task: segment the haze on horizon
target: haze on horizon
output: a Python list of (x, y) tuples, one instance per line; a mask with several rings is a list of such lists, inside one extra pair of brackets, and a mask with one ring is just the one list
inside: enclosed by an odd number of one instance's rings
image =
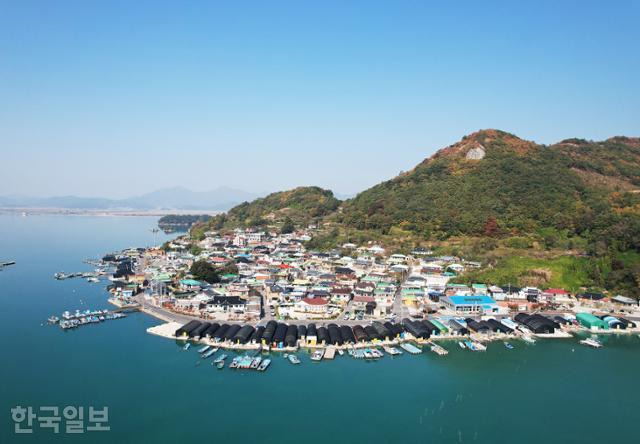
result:
[(315, 184), (350, 195), (410, 168), (439, 149), (480, 128), (497, 128), (540, 143), (552, 143), (571, 137), (601, 140), (617, 135), (640, 136), (640, 59), (636, 54), (640, 39), (640, 2), (537, 2), (525, 5), (508, 2), (458, 2), (454, 5), (431, 5), (426, 2), (229, 2), (141, 2), (24, 1), (3, 3), (0, 15), (0, 145), (2, 149), (0, 195), (129, 197), (162, 188), (178, 186), (205, 191), (225, 186), (257, 193)]

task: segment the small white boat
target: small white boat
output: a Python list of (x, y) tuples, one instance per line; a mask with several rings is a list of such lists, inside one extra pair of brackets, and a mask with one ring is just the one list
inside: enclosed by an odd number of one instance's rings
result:
[(603, 347), (603, 344), (599, 341), (597, 339), (591, 338), (586, 338), (588, 339), (581, 340), (580, 343), (594, 348), (599, 348)]
[(402, 354), (402, 352), (395, 347), (388, 346), (384, 346), (383, 349), (385, 352), (392, 356), (396, 356)]
[(212, 346), (207, 345), (203, 347), (198, 350), (198, 353), (202, 354), (203, 353), (207, 352), (211, 347)]
[(465, 349), (466, 347), (464, 342), (460, 341), (459, 340), (458, 344), (460, 348)]
[(321, 361), (324, 355), (324, 349), (316, 349), (312, 354), (310, 359), (314, 361)]
[(191, 346), (192, 345), (188, 342), (184, 345), (183, 350), (187, 351), (185, 350), (188, 350)]
[(340, 356), (343, 356), (344, 355), (344, 351), (341, 349), (339, 349), (338, 352)]
[(289, 354), (288, 356), (288, 360), (293, 364), (300, 364), (300, 362), (301, 362), (297, 356), (293, 354)]

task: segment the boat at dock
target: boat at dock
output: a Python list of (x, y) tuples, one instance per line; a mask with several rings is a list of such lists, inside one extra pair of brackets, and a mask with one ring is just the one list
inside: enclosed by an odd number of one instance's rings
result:
[(268, 368), (271, 363), (271, 360), (269, 359), (264, 359), (260, 364), (257, 369), (259, 371), (264, 371)]
[(433, 352), (441, 356), (444, 356), (448, 354), (449, 352), (445, 348), (441, 346), (436, 344), (432, 344), (430, 348)]
[(212, 348), (214, 349), (211, 349), (202, 355), (203, 360), (204, 359), (207, 359), (217, 352), (220, 349), (216, 348)]
[(514, 349), (514, 346), (508, 342), (505, 342), (503, 343), (505, 347), (506, 348), (510, 350)]
[(187, 351), (185, 350), (189, 350), (189, 349), (191, 346), (192, 345), (188, 342), (184, 345), (183, 350)]
[(316, 349), (312, 354), (310, 359), (314, 361), (321, 361), (324, 355), (324, 349)]
[(290, 364), (300, 364), (301, 362), (297, 356), (293, 354), (289, 354), (288, 356), (288, 360), (292, 363)]
[(227, 358), (227, 354), (221, 354), (221, 355), (217, 357), (213, 360), (212, 364), (218, 364), (221, 362), (225, 362), (223, 361)]
[(49, 324), (54, 324), (59, 322), (59, 318), (55, 316), (52, 316), (48, 318), (47, 321)]
[(401, 348), (409, 353), (414, 355), (422, 353), (422, 349), (410, 343), (404, 343), (400, 345)]
[(216, 364), (217, 369), (219, 370), (223, 369), (225, 364), (224, 361), (221, 361)]
[(397, 356), (402, 354), (402, 352), (395, 347), (389, 346), (384, 346), (383, 349), (386, 353), (392, 356)]
[(469, 340), (465, 340), (467, 341), (464, 341), (464, 346), (465, 344), (466, 348), (472, 351), (477, 351), (475, 346), (473, 342)]
[(476, 351), (486, 351), (487, 347), (483, 344), (477, 341), (472, 341), (468, 340), (464, 342), (466, 346), (469, 350)]
[(250, 368), (253, 369), (257, 369), (259, 366), (262, 360), (262, 358), (258, 356), (258, 357), (253, 358), (253, 359), (250, 364)]
[(371, 348), (370, 351), (372, 358), (373, 359), (378, 359), (383, 357), (384, 355), (381, 351), (376, 348)]
[(465, 349), (466, 347), (465, 343), (463, 341), (459, 341), (458, 344), (460, 348)]
[(603, 347), (603, 344), (598, 340), (594, 338), (586, 338), (588, 339), (581, 340), (580, 343), (594, 348), (599, 348)]
[(343, 356), (345, 352), (343, 351), (345, 350), (339, 349), (338, 352), (340, 356)]
[(198, 353), (202, 354), (203, 353), (207, 352), (211, 347), (212, 346), (207, 345), (203, 347), (198, 350)]

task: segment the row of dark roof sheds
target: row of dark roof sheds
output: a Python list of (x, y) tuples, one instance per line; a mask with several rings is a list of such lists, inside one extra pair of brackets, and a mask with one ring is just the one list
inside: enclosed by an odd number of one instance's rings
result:
[(313, 339), (319, 344), (339, 345), (376, 340), (389, 340), (400, 336), (405, 329), (399, 324), (375, 322), (364, 327), (359, 325), (352, 327), (345, 325), (340, 326), (334, 323), (330, 324), (326, 327), (322, 326), (318, 327), (314, 324), (304, 325), (299, 325), (280, 323), (269, 321), (266, 325), (255, 328), (249, 325), (225, 324), (202, 322), (193, 320), (176, 330), (175, 336), (181, 338), (189, 338), (197, 340), (203, 338), (212, 339), (219, 342), (226, 341), (242, 344), (250, 342), (281, 346), (285, 345), (291, 347), (297, 344), (298, 339), (309, 340)]

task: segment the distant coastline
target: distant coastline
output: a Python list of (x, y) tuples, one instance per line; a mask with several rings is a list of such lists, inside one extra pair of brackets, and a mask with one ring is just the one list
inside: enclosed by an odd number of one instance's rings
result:
[(133, 209), (81, 209), (59, 208), (42, 208), (26, 207), (4, 208), (0, 207), (0, 214), (23, 214), (27, 216), (32, 215), (66, 215), (89, 216), (161, 216), (178, 214), (179, 215), (186, 215), (195, 213), (209, 215), (215, 215), (223, 212), (219, 210), (196, 210), (174, 209), (155, 209), (151, 210)]

